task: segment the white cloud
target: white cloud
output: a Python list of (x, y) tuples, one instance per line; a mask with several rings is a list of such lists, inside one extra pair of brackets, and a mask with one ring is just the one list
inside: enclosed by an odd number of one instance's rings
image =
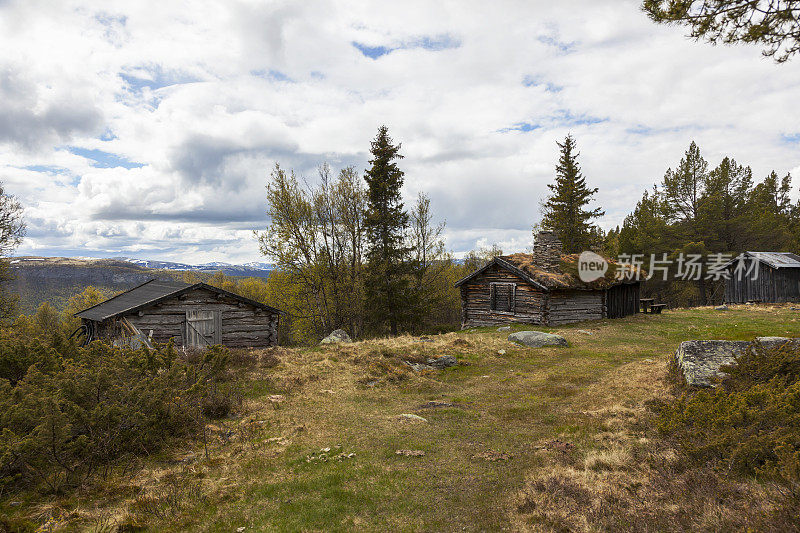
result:
[(408, 2), (398, 5), (357, 2), (70, 2), (21, 1), (0, 4), (0, 180), (26, 204), (30, 233), (19, 252), (76, 255), (137, 255), (186, 261), (259, 259), (250, 230), (266, 226), (263, 184), (276, 161), (313, 179), (319, 162), (366, 167), (368, 146), (379, 124), (387, 124), (394, 139), (403, 143), (407, 199), (427, 190), (437, 214), (448, 222), (448, 248), (458, 252), (498, 242), (507, 251), (525, 249), (557, 157), (556, 141), (571, 131), (577, 137), (584, 172), (607, 213), (601, 222), (607, 228), (620, 223), (644, 191), (678, 161), (691, 140), (696, 140), (712, 165), (727, 154), (752, 167), (759, 178), (771, 170), (800, 172), (800, 124), (796, 102), (800, 81), (797, 61), (776, 66), (754, 47), (713, 47), (685, 39), (682, 29), (654, 26), (638, 8), (638, 1), (526, 2)]

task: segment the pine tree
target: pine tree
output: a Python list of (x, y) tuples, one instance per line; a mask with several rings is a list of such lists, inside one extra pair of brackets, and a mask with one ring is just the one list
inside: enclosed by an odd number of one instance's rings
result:
[(703, 229), (699, 215), (701, 198), (705, 193), (708, 177), (708, 163), (702, 156), (696, 143), (692, 141), (676, 169), (667, 169), (662, 182), (662, 187), (667, 215), (670, 222), (684, 226), (694, 242), (704, 240)]
[(381, 126), (376, 137), (371, 143), (371, 167), (364, 175), (369, 189), (367, 193), (368, 207), (364, 222), (368, 244), (367, 257), (367, 280), (365, 289), (368, 308), (372, 310), (374, 320), (378, 326), (388, 323), (392, 334), (396, 335), (405, 319), (408, 309), (410, 275), (409, 250), (405, 243), (405, 233), (410, 220), (401, 200), (401, 188), (403, 184), (403, 173), (394, 161), (403, 157), (399, 152), (402, 145), (394, 145), (386, 126)]
[(568, 253), (578, 252), (594, 247), (598, 232), (592, 220), (605, 214), (601, 208), (590, 209), (586, 208), (598, 188), (590, 189), (581, 173), (577, 160), (578, 154), (575, 141), (571, 135), (567, 135), (563, 143), (557, 143), (561, 151), (559, 162), (556, 168), (556, 179), (554, 184), (548, 184), (551, 193), (542, 206), (543, 213), (542, 228), (556, 231), (563, 245), (564, 251)]

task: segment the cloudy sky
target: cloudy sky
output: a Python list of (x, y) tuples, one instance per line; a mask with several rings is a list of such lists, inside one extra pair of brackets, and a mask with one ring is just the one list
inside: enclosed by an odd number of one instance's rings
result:
[(505, 251), (525, 250), (557, 158), (556, 141), (570, 132), (577, 138), (584, 172), (607, 214), (599, 223), (606, 228), (619, 224), (643, 192), (679, 160), (691, 140), (696, 140), (712, 165), (727, 154), (752, 167), (759, 180), (771, 170), (800, 174), (800, 58), (780, 66), (761, 56), (757, 46), (715, 47), (684, 38), (685, 29), (653, 25), (639, 10), (637, 1), (402, 2), (88, 1), (0, 0), (0, 181), (24, 203), (29, 231), (18, 255), (124, 256), (192, 262), (260, 260), (251, 230), (266, 227), (264, 184), (276, 161), (313, 180), (320, 162), (365, 169), (369, 142), (382, 123), (403, 146), (404, 195), (410, 203), (420, 190), (429, 193), (437, 215), (447, 222), (447, 247), (456, 253), (498, 242)]

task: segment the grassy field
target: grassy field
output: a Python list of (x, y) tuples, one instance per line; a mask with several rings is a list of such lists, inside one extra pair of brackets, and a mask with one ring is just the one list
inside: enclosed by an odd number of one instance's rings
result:
[[(150, 458), (126, 475), (114, 473), (101, 489), (47, 497), (3, 498), (0, 511), (57, 529), (78, 530), (150, 529), (156, 531), (418, 531), (721, 530), (762, 523), (767, 530), (779, 509), (780, 490), (751, 480), (727, 480), (723, 474), (682, 468), (673, 449), (659, 439), (647, 423), (647, 401), (674, 393), (666, 380), (668, 360), (680, 341), (690, 339), (750, 339), (761, 335), (800, 336), (800, 312), (785, 307), (743, 306), (724, 311), (703, 308), (584, 323), (562, 328), (535, 328), (564, 335), (571, 346), (531, 349), (507, 342), (507, 333), (485, 328), (424, 338), (402, 337), (325, 348), (282, 349), (244, 355), (236, 374), (243, 402), (236, 415), (209, 427), (208, 451), (198, 442), (168, 457)], [(446, 370), (416, 373), (401, 361), (452, 354), (462, 363)]]

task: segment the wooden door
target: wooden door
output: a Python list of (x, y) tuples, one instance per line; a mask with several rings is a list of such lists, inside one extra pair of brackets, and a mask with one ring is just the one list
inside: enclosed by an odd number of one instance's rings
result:
[(640, 287), (638, 283), (633, 284), (621, 284), (611, 288), (606, 291), (606, 318), (621, 318), (638, 312), (640, 303)]
[(205, 310), (194, 310), (190, 311), (186, 311), (186, 345), (192, 347), (205, 347), (217, 344), (221, 344), (221, 317), (219, 311)]

